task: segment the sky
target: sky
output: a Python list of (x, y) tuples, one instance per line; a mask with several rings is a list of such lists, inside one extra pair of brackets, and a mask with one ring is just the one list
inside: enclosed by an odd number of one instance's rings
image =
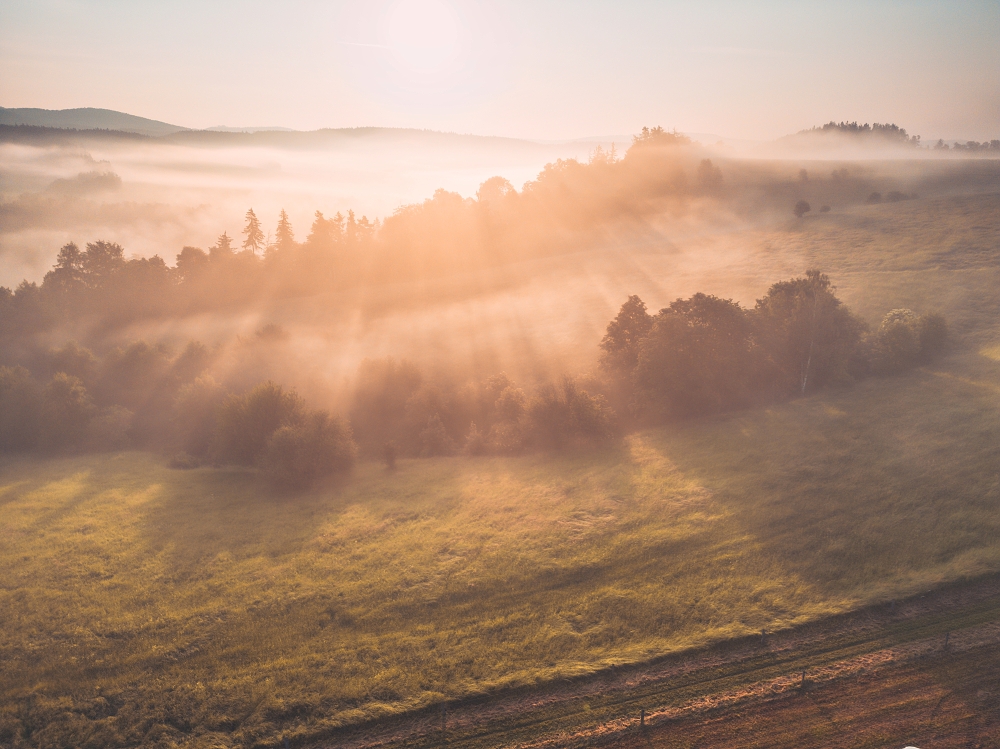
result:
[(365, 126), (405, 127), (550, 140), (634, 133), (644, 125), (751, 140), (767, 140), (829, 121), (894, 122), (926, 140), (1000, 138), (1000, 2), (878, 2), (699, 2), (507, 0), (370, 0), (366, 2), (225, 0), (5, 0), (0, 5), (0, 107), (103, 107), (185, 126), (283, 126), (299, 129)]

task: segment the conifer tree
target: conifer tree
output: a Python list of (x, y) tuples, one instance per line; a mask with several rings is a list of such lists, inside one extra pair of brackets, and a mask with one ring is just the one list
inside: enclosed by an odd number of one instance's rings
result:
[(232, 256), (233, 252), (232, 245), (232, 238), (228, 237), (227, 231), (218, 237), (215, 245), (209, 248), (209, 255), (211, 260), (216, 261), (222, 261), (227, 259)]
[(242, 245), (244, 250), (248, 250), (255, 255), (261, 250), (263, 250), (265, 245), (265, 238), (259, 221), (252, 208), (247, 211), (245, 218), (247, 222), (243, 232), (247, 236)]
[(293, 229), (286, 212), (283, 208), (279, 215), (279, 219), (275, 234), (275, 246), (280, 250), (284, 251), (294, 248), (295, 242)]

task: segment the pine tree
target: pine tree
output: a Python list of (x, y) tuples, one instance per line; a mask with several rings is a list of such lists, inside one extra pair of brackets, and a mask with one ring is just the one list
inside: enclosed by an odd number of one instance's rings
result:
[(211, 260), (216, 261), (224, 261), (233, 255), (232, 240), (225, 231), (223, 234), (219, 236), (215, 245), (209, 248), (209, 255)]
[(243, 232), (247, 236), (242, 245), (244, 250), (248, 250), (255, 255), (260, 251), (264, 249), (265, 243), (265, 238), (259, 221), (252, 208), (247, 211), (245, 218), (247, 222)]
[(294, 248), (295, 244), (293, 229), (287, 215), (286, 211), (282, 209), (279, 215), (279, 219), (275, 234), (275, 245), (279, 250), (284, 251)]

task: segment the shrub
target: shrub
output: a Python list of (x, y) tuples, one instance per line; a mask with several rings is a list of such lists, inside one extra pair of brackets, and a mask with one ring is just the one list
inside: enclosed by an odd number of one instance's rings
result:
[(456, 445), (447, 432), (438, 413), (434, 413), (428, 420), (426, 427), (420, 433), (421, 453), (422, 457), (429, 457), (454, 454)]
[(886, 314), (875, 334), (872, 350), (872, 368), (875, 373), (883, 375), (897, 373), (914, 366), (920, 357), (920, 321), (917, 315), (908, 309), (895, 309)]
[(356, 448), (349, 428), (345, 423), (323, 411), (315, 411), (304, 416), (299, 422), (281, 427), (271, 435), (261, 456), (260, 467), (271, 482), (278, 486), (289, 489), (301, 489), (309, 486), (319, 479), (349, 470), (353, 464), (356, 456)]
[(90, 397), (79, 378), (63, 373), (57, 373), (45, 388), (42, 395), (41, 412), (41, 443), (47, 450), (58, 451), (82, 447), (84, 443), (91, 420), (96, 410)]
[(365, 359), (359, 367), (356, 386), (350, 411), (350, 422), (359, 443), (369, 452), (375, 452), (386, 442), (397, 438), (403, 430), (402, 425), (405, 417), (407, 402), (420, 387), (422, 380), (421, 374), (414, 365), (407, 361), (397, 361), (391, 358), (373, 360)]
[(591, 396), (584, 390), (578, 389), (573, 381), (566, 377), (560, 389), (551, 386), (543, 389), (531, 402), (528, 413), (528, 418), (532, 442), (541, 447), (549, 449), (558, 449), (575, 444), (596, 444), (608, 440), (612, 433), (612, 414), (602, 396)]
[(947, 325), (943, 317), (937, 314), (918, 316), (909, 309), (895, 309), (886, 314), (869, 344), (871, 369), (876, 374), (884, 375), (898, 373), (921, 363), (931, 361), (945, 349), (948, 341)]
[(132, 424), (133, 412), (122, 406), (114, 405), (101, 410), (91, 421), (88, 428), (87, 447), (92, 450), (99, 451), (111, 451), (127, 449), (131, 444), (129, 433)]
[(22, 367), (0, 367), (0, 452), (16, 452), (34, 449), (38, 444), (41, 401), (41, 395), (37, 384), (26, 369)]
[(281, 427), (298, 425), (303, 417), (303, 402), (297, 394), (284, 391), (280, 385), (267, 380), (244, 395), (231, 395), (223, 401), (217, 413), (215, 456), (220, 462), (244, 465), (253, 465), (259, 460), (272, 435)]
[(172, 441), (174, 448), (191, 455), (205, 457), (210, 453), (217, 433), (216, 420), (219, 408), (225, 398), (225, 390), (208, 375), (198, 378), (184, 386), (179, 390), (171, 409), (171, 419)]
[(921, 316), (919, 326), (920, 354), (920, 360), (925, 362), (933, 360), (945, 350), (949, 341), (949, 335), (947, 325), (943, 316), (939, 314)]
[(382, 449), (382, 457), (388, 470), (393, 470), (396, 468), (397, 454), (398, 453), (397, 448), (394, 442), (390, 441), (383, 444)]
[(487, 442), (485, 437), (480, 431), (473, 420), (466, 436), (463, 448), (463, 453), (472, 456), (476, 456), (485, 454), (487, 450)]

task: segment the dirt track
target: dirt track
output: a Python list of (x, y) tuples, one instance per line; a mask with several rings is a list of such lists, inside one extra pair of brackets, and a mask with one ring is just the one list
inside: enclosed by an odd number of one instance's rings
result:
[[(596, 745), (615, 747), (700, 747), (915, 746), (1000, 746), (1000, 579), (993, 577), (891, 605), (876, 607), (762, 638), (755, 637), (577, 681), (474, 700), (355, 729), (332, 737), (316, 746), (361, 749), (408, 747), (562, 747)], [(646, 727), (639, 726), (640, 710), (645, 710)]]

